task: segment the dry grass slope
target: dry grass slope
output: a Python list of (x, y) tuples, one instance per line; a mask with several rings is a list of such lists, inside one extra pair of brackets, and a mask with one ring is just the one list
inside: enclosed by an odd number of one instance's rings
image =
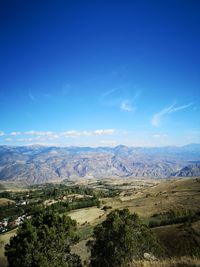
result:
[(183, 258), (174, 258), (161, 261), (156, 261), (152, 262), (146, 261), (137, 261), (131, 264), (130, 267), (199, 267), (200, 265), (200, 260), (195, 258), (185, 257), (181, 257)]
[[(135, 190), (127, 188), (127, 190), (123, 188), (124, 193), (129, 193), (128, 197), (126, 198), (119, 196), (112, 198), (104, 198), (100, 201), (103, 201), (102, 205), (112, 206), (112, 209), (119, 208), (129, 208), (131, 212), (135, 212), (145, 219), (146, 219), (156, 213), (168, 211), (171, 209), (188, 209), (196, 211), (200, 209), (200, 178), (196, 178), (192, 179), (181, 179), (165, 181), (148, 188), (139, 188)], [(172, 225), (155, 228), (154, 230), (159, 237), (168, 249), (168, 256), (172, 258), (172, 259), (155, 262), (139, 261), (132, 264), (131, 267), (169, 267), (200, 266), (200, 260), (188, 257), (181, 257), (188, 254), (184, 252), (189, 248), (194, 247), (196, 243), (200, 244), (200, 220), (187, 227), (179, 225)], [(69, 212), (72, 219), (76, 219), (79, 224), (79, 230), (81, 237), (81, 242), (73, 248), (73, 252), (75, 252), (81, 256), (82, 260), (87, 260), (89, 256), (88, 252), (85, 246), (86, 241), (91, 235), (93, 227), (106, 218), (106, 216), (111, 210), (105, 212), (101, 209), (95, 207), (85, 208)], [(9, 240), (9, 239), (14, 233), (10, 232), (0, 236), (0, 267), (5, 267), (6, 262), (3, 254), (4, 246)]]
[(175, 210), (186, 209), (194, 210), (195, 211), (199, 209), (200, 205), (200, 178), (196, 178), (194, 179), (182, 179), (166, 181), (159, 184), (150, 188), (144, 190), (140, 192), (133, 193), (132, 199), (127, 201), (123, 201), (121, 205), (129, 208), (131, 212), (135, 212), (139, 214), (139, 215), (143, 217), (147, 217), (151, 216), (156, 213), (159, 213), (168, 211), (171, 209)]
[(67, 214), (72, 218), (70, 219), (76, 220), (79, 224), (88, 223), (94, 223), (95, 220), (104, 215), (105, 212), (102, 210), (96, 207), (92, 207), (88, 208), (85, 208), (72, 211), (69, 213)]
[(11, 204), (15, 203), (15, 201), (5, 198), (0, 198), (0, 206), (4, 206), (9, 204), (7, 203)]
[(4, 255), (4, 248), (7, 243), (9, 243), (10, 238), (15, 235), (17, 230), (15, 229), (13, 230), (8, 232), (4, 234), (0, 235), (0, 267), (6, 267), (7, 265), (7, 261), (5, 256)]

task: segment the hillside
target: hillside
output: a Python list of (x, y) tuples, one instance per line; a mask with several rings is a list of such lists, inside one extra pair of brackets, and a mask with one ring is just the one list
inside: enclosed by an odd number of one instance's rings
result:
[[(171, 221), (166, 225), (151, 228), (160, 240), (166, 250), (167, 259), (155, 263), (159, 265), (144, 265), (149, 263), (147, 261), (137, 262), (132, 266), (178, 266), (178, 262), (183, 264), (179, 266), (195, 266), (198, 261), (190, 257), (194, 254), (196, 250), (199, 251), (200, 247), (200, 216), (199, 210), (200, 204), (200, 177), (196, 178), (184, 179), (185, 178), (162, 181), (142, 179), (113, 180), (91, 181), (85, 184), (79, 183), (80, 187), (76, 187), (77, 182), (72, 182), (67, 185), (62, 184), (61, 188), (65, 189), (70, 186), (81, 189), (82, 194), (86, 193), (83, 189), (91, 190), (91, 192), (97, 192), (100, 190), (104, 192), (118, 189), (120, 193), (115, 195), (103, 196), (99, 199), (101, 204), (98, 206), (79, 208), (66, 212), (71, 218), (77, 221), (78, 227), (78, 232), (80, 236), (80, 242), (74, 246), (72, 251), (80, 255), (82, 260), (88, 260), (89, 256), (86, 246), (87, 240), (91, 237), (94, 226), (105, 220), (110, 211), (116, 209), (128, 208), (133, 213), (137, 213), (143, 222), (148, 224), (152, 220), (158, 221), (164, 219), (166, 213), (172, 210), (176, 212), (177, 217), (187, 214), (198, 214), (189, 224), (187, 220), (177, 223)], [(9, 240), (10, 236), (16, 233), (12, 231), (0, 235), (0, 266), (6, 266), (6, 260), (3, 254), (4, 246)], [(43, 189), (43, 196), (48, 194), (44, 194), (45, 190), (49, 190), (55, 188), (59, 188), (59, 184), (35, 185), (31, 187), (36, 189), (31, 191), (31, 195), (38, 197)], [(10, 191), (17, 197), (27, 196), (27, 191)], [(107, 210), (103, 209), (104, 206), (111, 207)], [(190, 265), (184, 265), (187, 261), (191, 263)], [(190, 258), (178, 259), (184, 256)], [(59, 192), (63, 197), (63, 190)], [(68, 190), (68, 197), (72, 195)], [(81, 196), (79, 193), (75, 196)]]
[(200, 164), (192, 164), (183, 168), (175, 174), (175, 176), (184, 177), (189, 177), (198, 176), (200, 172)]
[[(154, 216), (161, 214), (161, 218), (168, 211), (173, 210), (177, 212), (186, 211), (190, 211), (193, 213), (199, 212), (200, 202), (200, 178), (193, 179), (183, 179), (163, 181), (155, 185), (149, 186), (143, 189), (130, 189), (131, 185), (125, 189), (123, 193), (130, 195), (127, 197), (123, 197), (123, 194), (119, 197), (111, 198), (103, 198), (105, 205), (110, 206), (114, 209), (128, 208), (132, 213), (136, 212), (141, 217), (143, 221), (147, 223), (153, 219), (157, 219), (159, 218)], [(197, 217), (197, 221), (195, 221), (190, 224), (183, 222), (184, 223), (171, 224), (152, 228), (152, 229), (163, 245), (166, 251), (166, 260), (155, 262), (134, 262), (133, 266), (167, 266), (165, 267), (174, 266), (199, 266), (199, 260), (185, 257), (186, 256), (190, 257), (195, 251), (199, 251), (200, 247), (200, 222)], [(74, 247), (74, 252), (78, 253), (84, 261), (88, 258), (88, 253), (85, 244), (87, 240), (83, 240)], [(83, 219), (82, 215), (85, 210), (78, 210), (74, 213), (68, 214), (81, 223)], [(98, 218), (97, 210), (95, 210), (96, 217), (97, 218), (90, 222), (88, 227), (92, 227), (102, 220), (106, 219), (106, 214)], [(87, 227), (84, 231), (88, 231)], [(90, 238), (88, 234), (86, 238)], [(184, 256), (185, 258), (179, 259)]]
[(24, 181), (27, 183), (41, 183), (53, 181), (58, 181), (81, 178), (94, 178), (98, 179), (116, 177), (146, 177), (163, 178), (173, 176), (196, 176), (200, 175), (200, 145), (194, 144), (182, 147), (166, 147), (146, 148), (119, 146), (115, 147), (100, 147), (96, 148), (84, 147), (55, 147), (33, 146), (16, 147), (0, 146), (0, 180), (5, 181)]

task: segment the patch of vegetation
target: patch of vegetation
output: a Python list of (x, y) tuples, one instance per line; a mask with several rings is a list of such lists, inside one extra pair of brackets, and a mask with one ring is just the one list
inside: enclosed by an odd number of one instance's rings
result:
[(70, 202), (60, 202), (62, 201), (52, 204), (52, 205), (47, 207), (48, 210), (52, 210), (56, 211), (60, 213), (64, 213), (64, 212), (73, 210), (78, 209), (89, 207), (98, 206), (100, 203), (98, 199), (94, 198), (90, 199), (90, 198), (88, 199), (83, 199), (77, 200), (73, 202), (69, 203)]
[[(96, 196), (95, 190), (89, 188), (78, 186), (67, 186), (63, 184), (53, 185), (55, 184), (44, 184), (42, 185), (36, 185), (30, 186), (29, 191), (4, 191), (0, 193), (0, 198), (4, 198), (8, 199), (6, 205), (0, 206), (0, 220), (7, 218), (11, 221), (24, 214), (29, 215), (34, 215), (38, 208), (40, 208), (46, 200), (53, 200), (57, 202), (48, 207), (49, 210), (53, 210), (62, 213), (73, 210), (88, 207), (96, 206), (100, 206), (100, 202)], [(83, 197), (79, 198), (68, 199), (67, 197), (72, 194), (78, 194)], [(61, 200), (65, 197), (66, 199), (65, 201)]]
[[(135, 180), (131, 184), (132, 188), (131, 190), (128, 183), (118, 185), (115, 181), (103, 182), (105, 181), (86, 183), (78, 185), (77, 182), (71, 182), (67, 184), (50, 184), (34, 185), (25, 190), (4, 191), (0, 193), (0, 196), (12, 201), (0, 207), (0, 217), (3, 223), (5, 218), (8, 218), (8, 222), (7, 231), (13, 228), (9, 225), (19, 216), (35, 218), (42, 212), (59, 213), (61, 217), (68, 214), (73, 220), (77, 220), (78, 224), (78, 232), (81, 242), (75, 245), (76, 249), (74, 252), (81, 256), (82, 260), (88, 260), (90, 255), (86, 248), (85, 244), (89, 238), (91, 239), (94, 227), (105, 220), (106, 214), (110, 213), (112, 209), (117, 209), (128, 208), (132, 213), (136, 212), (141, 218), (139, 225), (142, 227), (136, 228), (139, 234), (141, 229), (149, 229), (145, 224), (152, 227), (150, 233), (154, 232), (166, 250), (166, 255), (170, 257), (179, 257), (184, 255), (200, 257), (200, 213), (197, 209), (199, 206), (199, 181), (197, 185), (196, 179), (187, 179), (187, 180), (163, 182), (158, 185), (147, 190), (145, 186), (139, 186), (135, 191)], [(114, 248), (126, 250), (122, 241), (123, 237), (116, 234), (116, 240), (114, 238), (108, 242), (111, 247), (107, 250), (109, 255), (113, 257), (113, 253)], [(123, 223), (119, 216), (118, 220), (114, 220), (113, 225), (111, 223), (110, 233), (116, 233), (112, 228), (117, 229), (119, 223)], [(2, 243), (0, 257), (0, 267), (6, 259), (3, 255), (4, 251), (4, 245), (9, 241), (9, 237), (7, 241)], [(0, 241), (12, 232), (12, 231), (0, 235)], [(129, 225), (122, 224), (121, 228), (122, 234)], [(133, 250), (132, 256), (138, 260), (133, 263), (139, 263), (137, 255)], [(119, 246), (114, 245), (119, 238)], [(139, 262), (147, 264), (143, 259)], [(151, 264), (159, 263), (159, 260), (153, 263)], [(94, 238), (93, 242), (98, 239)], [(157, 266), (155, 265), (146, 265), (149, 266)], [(124, 198), (124, 202), (120, 200)], [(164, 260), (160, 263), (164, 264)], [(7, 266), (4, 263), (3, 267)], [(140, 241), (139, 247), (142, 239)]]
[(93, 226), (90, 225), (90, 224), (86, 224), (82, 226), (78, 229), (78, 235), (79, 233), (80, 240), (85, 240), (91, 237), (93, 232)]
[(200, 211), (196, 211), (186, 210), (180, 210), (178, 211), (170, 210), (167, 212), (158, 214), (154, 214), (149, 221), (149, 227), (152, 227), (150, 228), (161, 226), (174, 224), (185, 223), (189, 223), (197, 221), (200, 219)]
[(196, 258), (188, 257), (182, 257), (180, 258), (172, 258), (156, 261), (135, 261), (129, 266), (131, 267), (199, 267), (200, 265), (200, 260)]
[(6, 245), (5, 250), (5, 254), (8, 260), (8, 267), (14, 266), (17, 267), (30, 267), (34, 266), (41, 267), (49, 267), (47, 266), (56, 267), (58, 266), (63, 267), (67, 267), (71, 266), (78, 267), (82, 267), (80, 259), (77, 255), (70, 253), (70, 246), (78, 242), (78, 237), (76, 233), (76, 222), (72, 220), (66, 216), (60, 216), (56, 213), (43, 211), (36, 216), (31, 220), (27, 220), (17, 232), (17, 235), (11, 238), (10, 244)]
[(136, 214), (130, 214), (127, 208), (122, 210), (115, 210), (110, 213), (107, 218), (102, 224), (98, 225), (94, 228), (93, 240), (88, 241), (88, 245), (91, 250), (91, 257), (90, 266), (93, 267), (122, 267), (128, 266), (130, 262), (134, 259), (138, 259), (143, 258), (145, 252), (151, 253), (155, 256), (160, 256), (163, 252), (161, 246), (156, 238), (149, 228), (145, 225), (143, 225)]
[(112, 207), (112, 206), (105, 205), (102, 209), (102, 210), (106, 211), (113, 208)]

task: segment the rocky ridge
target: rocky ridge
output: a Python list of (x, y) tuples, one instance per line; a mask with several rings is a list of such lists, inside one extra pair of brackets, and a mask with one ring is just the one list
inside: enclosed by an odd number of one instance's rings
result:
[(5, 146), (0, 146), (0, 180), (24, 181), (27, 183), (41, 183), (53, 181), (61, 181), (65, 179), (69, 180), (74, 179), (94, 178), (98, 179), (116, 177), (143, 177), (164, 178), (172, 176), (200, 176), (200, 144), (193, 144), (183, 147), (164, 147), (146, 148), (121, 146), (113, 147), (100, 147), (96, 148), (86, 147), (56, 147), (34, 146), (15, 147)]

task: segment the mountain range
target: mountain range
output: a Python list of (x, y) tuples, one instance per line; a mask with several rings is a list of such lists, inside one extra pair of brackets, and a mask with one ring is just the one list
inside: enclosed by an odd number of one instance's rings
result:
[(164, 178), (174, 176), (200, 176), (200, 144), (191, 144), (180, 147), (135, 147), (129, 147), (121, 145), (114, 147), (99, 147), (95, 148), (89, 147), (49, 147), (37, 145), (16, 147), (12, 146), (0, 146), (0, 181), (22, 181), (29, 184), (50, 182), (53, 181), (71, 180), (76, 179), (94, 178), (98, 179), (115, 177), (141, 177)]

